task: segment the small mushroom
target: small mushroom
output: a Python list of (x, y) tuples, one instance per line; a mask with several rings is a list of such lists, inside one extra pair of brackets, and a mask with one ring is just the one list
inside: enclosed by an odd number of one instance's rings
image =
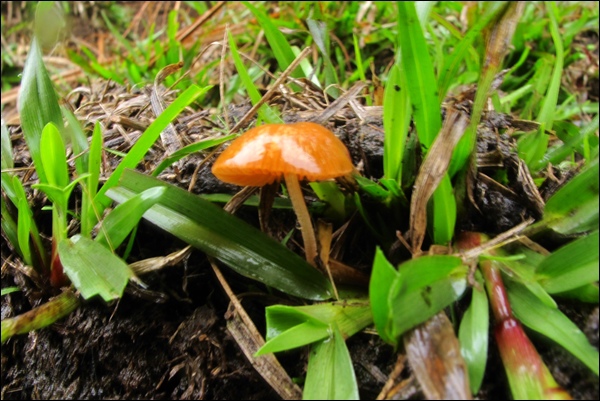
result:
[(230, 146), (217, 158), (212, 168), (213, 174), (222, 181), (236, 185), (261, 187), (279, 180), (284, 177), (290, 199), (299, 222), (304, 243), (306, 259), (311, 265), (316, 266), (317, 246), (312, 222), (301, 191), (299, 180), (320, 181), (347, 175), (353, 171), (353, 165), (346, 147), (332, 132), (318, 124), (310, 122), (299, 122), (288, 124), (268, 124), (252, 128), (232, 142)]

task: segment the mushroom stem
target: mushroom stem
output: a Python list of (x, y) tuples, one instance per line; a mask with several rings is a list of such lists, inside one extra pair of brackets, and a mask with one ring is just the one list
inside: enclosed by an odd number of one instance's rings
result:
[(297, 176), (293, 174), (285, 174), (284, 177), (291, 202), (299, 222), (304, 244), (306, 260), (312, 265), (316, 267), (317, 245), (314, 230), (308, 210), (303, 197)]

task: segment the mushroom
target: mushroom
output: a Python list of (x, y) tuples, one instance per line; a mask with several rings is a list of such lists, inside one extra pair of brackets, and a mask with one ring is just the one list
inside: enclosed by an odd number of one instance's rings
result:
[(284, 177), (288, 193), (299, 222), (304, 244), (306, 260), (316, 267), (317, 247), (313, 225), (300, 188), (299, 180), (318, 181), (330, 179), (346, 175), (353, 171), (353, 165), (346, 147), (332, 132), (318, 124), (310, 122), (300, 122), (288, 124), (267, 124), (250, 129), (232, 142), (219, 156), (212, 167), (212, 173), (223, 182), (245, 186), (264, 186), (279, 180)]

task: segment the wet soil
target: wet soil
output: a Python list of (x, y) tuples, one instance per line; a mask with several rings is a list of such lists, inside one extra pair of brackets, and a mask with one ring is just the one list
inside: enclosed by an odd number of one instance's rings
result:
[[(279, 397), (252, 367), (226, 329), (228, 300), (202, 252), (196, 251), (188, 259), (177, 265), (143, 277), (147, 290), (131, 285), (122, 299), (108, 305), (98, 300), (87, 302), (66, 318), (47, 328), (13, 338), (2, 346), (2, 399), (140, 399), (273, 399)], [(373, 334), (364, 332), (348, 340), (362, 399), (376, 398), (394, 368), (399, 354)], [(512, 180), (516, 200), (502, 191), (490, 195), (493, 181), (478, 180), (475, 193), (478, 207), (505, 217), (492, 220), (475, 219), (471, 227), (498, 233), (520, 222), (524, 213), (537, 213), (526, 202), (518, 180)], [(530, 333), (557, 381), (577, 399), (597, 399), (598, 379), (584, 366), (568, 353), (559, 349), (534, 333)], [(368, 128), (354, 121), (346, 121), (337, 128), (337, 134), (347, 143), (356, 164), (362, 163), (377, 174), (381, 169), (381, 135), (376, 124)], [(24, 312), (44, 301), (51, 294), (42, 292), (31, 280), (7, 263), (2, 271), (2, 288), (17, 285), (24, 290), (2, 297), (2, 319)], [(276, 294), (269, 295), (263, 286), (224, 269), (228, 281), (259, 329), (264, 332), (264, 308), (270, 304), (295, 302)], [(147, 222), (141, 223), (132, 258), (139, 259), (164, 255), (186, 246)], [(509, 392), (502, 366), (491, 337), (490, 356), (483, 387), (478, 395), (479, 399), (507, 399)], [(560, 307), (588, 336), (592, 344), (598, 347), (598, 306), (563, 303)], [(292, 378), (303, 379), (307, 362), (306, 349), (277, 355)], [(368, 232), (358, 227), (355, 232), (362, 249), (361, 253), (349, 253), (347, 262), (356, 266), (368, 263), (372, 256), (366, 249), (374, 249), (374, 243)], [(202, 168), (202, 189), (195, 188), (196, 192), (212, 191), (235, 192), (235, 188), (212, 181), (208, 168)], [(409, 398), (423, 398), (418, 385), (407, 366), (401, 376), (406, 382), (402, 395)], [(511, 156), (511, 150), (490, 145), (490, 136), (482, 133), (480, 137), (480, 155), (493, 151), (506, 156), (501, 162)], [(294, 224), (294, 215), (285, 211), (277, 211), (274, 216), (285, 232)], [(237, 215), (256, 225), (256, 209), (243, 207)], [(1, 257), (6, 262), (11, 252), (4, 240)], [(456, 312), (459, 316), (467, 300), (458, 303)], [(188, 184), (185, 173), (180, 175), (180, 185)], [(483, 215), (473, 205), (469, 215)]]
[[(201, 251), (195, 251), (180, 264), (143, 276), (147, 290), (131, 284), (121, 300), (108, 304), (96, 299), (86, 302), (68, 317), (46, 328), (10, 339), (1, 349), (1, 399), (278, 399), (278, 395), (255, 370), (227, 330), (228, 298)], [(507, 116), (489, 115), (484, 120), (478, 148), (481, 163), (489, 162), (479, 170), (489, 178), (478, 176), (473, 185), (474, 204), (469, 203), (461, 229), (499, 233), (519, 223), (526, 217), (539, 217), (539, 211), (525, 181), (520, 179), (510, 139), (503, 136), (507, 126), (514, 123)], [(377, 113), (359, 119), (349, 107), (334, 116), (328, 124), (347, 145), (354, 161), (365, 176), (376, 180), (383, 175), (383, 142), (381, 118)], [(403, 351), (393, 349), (368, 330), (347, 340), (362, 399), (375, 399), (394, 370)], [(557, 381), (576, 399), (599, 399), (598, 378), (570, 354), (534, 333), (528, 332)], [(41, 304), (54, 294), (52, 289), (41, 287), (21, 270), (6, 240), (2, 236), (2, 288), (17, 286), (22, 290), (1, 297), (1, 319), (16, 316)], [(226, 279), (263, 335), (265, 326), (264, 308), (275, 303), (299, 302), (269, 291), (260, 284), (223, 269)], [(210, 174), (210, 163), (201, 164), (208, 154), (192, 155), (179, 170), (168, 170), (160, 178), (185, 188), (191, 185), (194, 193), (234, 193), (238, 188), (222, 184)], [(171, 253), (187, 245), (146, 222), (141, 222), (130, 262)], [(368, 272), (376, 242), (357, 218), (351, 222), (353, 238), (349, 243), (344, 262)], [(508, 399), (510, 395), (504, 372), (494, 341), (490, 338), (490, 355), (479, 399)], [(563, 302), (559, 306), (586, 334), (592, 344), (598, 348), (598, 305)], [(99, 102), (94, 94), (103, 93), (103, 110), (113, 111), (119, 103), (141, 95), (105, 82), (90, 87), (91, 99), (70, 99), (74, 110), (81, 104)], [(216, 133), (214, 122), (207, 120), (208, 113), (200, 111), (196, 118), (177, 126), (177, 131), (186, 133), (188, 144)], [(300, 382), (305, 375), (307, 351), (303, 349), (279, 354), (278, 358), (291, 377)], [(120, 132), (125, 131), (133, 141), (140, 130), (112, 123), (106, 129), (106, 143), (113, 149), (126, 152), (131, 145)], [(404, 385), (397, 397), (421, 399), (423, 395), (408, 366), (397, 377)], [(286, 211), (274, 210), (273, 221), (277, 232), (287, 232), (295, 223), (294, 215)], [(16, 128), (12, 133), (16, 150), (16, 167), (28, 166), (30, 162)], [(560, 183), (542, 186), (541, 196), (545, 199), (570, 177), (554, 171)], [(236, 215), (257, 226), (256, 209), (243, 207)], [(234, 123), (251, 108), (246, 104), (230, 107), (229, 116)], [(497, 170), (504, 170), (512, 174), (508, 187), (497, 186)], [(285, 116), (289, 120), (308, 120), (319, 112), (306, 111)], [(139, 109), (129, 111), (140, 122), (147, 123), (155, 118), (149, 112), (141, 113)], [(141, 171), (149, 170), (161, 159), (163, 149), (155, 149), (155, 153)], [(459, 302), (454, 312), (459, 318), (469, 300)], [(80, 116), (92, 116), (94, 109), (78, 109)], [(597, 77), (590, 92), (590, 98), (597, 98)], [(87, 119), (87, 129), (94, 125), (95, 119)], [(35, 197), (39, 211), (44, 200)], [(52, 232), (46, 218), (45, 234)], [(105, 161), (114, 168), (116, 158)], [(165, 102), (172, 100), (172, 95), (165, 95)]]

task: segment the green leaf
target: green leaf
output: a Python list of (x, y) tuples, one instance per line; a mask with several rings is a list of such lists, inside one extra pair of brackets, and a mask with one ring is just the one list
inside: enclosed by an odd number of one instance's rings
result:
[(135, 168), (152, 146), (169, 123), (179, 115), (184, 108), (188, 106), (197, 98), (208, 91), (211, 87), (200, 88), (196, 85), (192, 85), (174, 100), (154, 121), (146, 130), (115, 169), (100, 190), (96, 196), (96, 202), (104, 207), (108, 205), (110, 200), (105, 194), (108, 189), (115, 186), (126, 168)]
[(310, 182), (309, 184), (319, 199), (327, 203), (332, 211), (334, 220), (341, 221), (346, 217), (345, 196), (338, 186), (335, 181), (322, 181), (318, 182)]
[(445, 174), (434, 192), (432, 197), (428, 206), (431, 210), (432, 216), (427, 220), (433, 233), (433, 240), (435, 244), (442, 245), (448, 244), (453, 238), (457, 215), (457, 209), (452, 186), (449, 176)]
[(298, 323), (288, 328), (272, 338), (271, 338), (256, 352), (255, 356), (283, 351), (301, 347), (323, 339), (329, 336), (329, 326), (318, 321), (314, 320), (308, 320), (301, 323)]
[(398, 2), (399, 19), (398, 30), (402, 59), (401, 64), (406, 74), (406, 81), (411, 102), (413, 106), (415, 123), (421, 144), (426, 148), (430, 147), (441, 128), (441, 114), (437, 82), (434, 72), (433, 65), (423, 31), (418, 19), (414, 2)]
[(61, 113), (56, 94), (51, 81), (45, 68), (40, 49), (37, 41), (34, 37), (24, 68), (18, 102), (18, 106), (22, 128), (26, 142), (41, 183), (46, 182), (46, 174), (42, 167), (40, 139), (44, 128), (50, 121), (60, 130), (63, 126)]
[[(584, 156), (584, 141), (594, 138), (599, 126), (599, 115), (597, 114), (590, 123), (583, 128), (580, 128), (569, 122), (559, 121), (555, 122), (555, 129), (557, 129), (557, 136), (561, 137), (561, 138), (564, 143), (549, 149), (541, 163), (543, 165), (549, 163), (556, 165), (564, 160), (575, 152), (578, 152)], [(559, 131), (565, 131), (568, 135), (559, 135)]]
[(324, 60), (325, 74), (325, 82), (326, 92), (334, 98), (339, 97), (339, 90), (332, 85), (340, 84), (340, 82), (330, 56), (329, 31), (325, 22), (316, 20), (311, 18), (307, 18), (306, 23), (313, 38)]
[(157, 176), (169, 166), (181, 159), (189, 155), (218, 145), (236, 137), (236, 134), (232, 134), (212, 139), (206, 139), (186, 146), (176, 151), (161, 161), (161, 162), (152, 173), (152, 176)]
[[(251, 78), (243, 63), (239, 54), (232, 34), (228, 30), (229, 45), (236, 69), (249, 97), (253, 105), (257, 104), (262, 97)], [(268, 123), (282, 123), (283, 121), (279, 116), (276, 111), (272, 109), (269, 105), (265, 103), (259, 107), (257, 113), (262, 120)]]
[(418, 258), (412, 259), (400, 265), (398, 269), (398, 275), (391, 287), (389, 294), (390, 311), (392, 323), (391, 334), (395, 339), (408, 330), (425, 321), (460, 297), (466, 288), (466, 280), (467, 268), (459, 257), (443, 255), (427, 255)]
[(559, 233), (567, 235), (581, 233), (598, 229), (599, 215), (599, 185), (598, 178), (599, 170), (598, 157), (588, 164), (588, 166), (560, 189), (547, 201), (544, 211), (544, 219), (536, 225), (547, 225), (555, 231)]
[(443, 66), (440, 71), (440, 75), (438, 80), (439, 94), (439, 100), (443, 101), (448, 90), (458, 74), (461, 62), (465, 57), (475, 40), (481, 38), (482, 32), (495, 17), (506, 8), (508, 2), (495, 1), (484, 3), (486, 8), (482, 16), (477, 19), (474, 24), (454, 48), (451, 55), (446, 58)]
[[(1, 170), (11, 169), (14, 167), (13, 158), (12, 145), (9, 133), (4, 119), (1, 119), (0, 122), (1, 135), (0, 136), (1, 140), (0, 153), (1, 156), (0, 161), (0, 166)], [(2, 173), (3, 177), (7, 173)]]
[(69, 177), (65, 145), (57, 128), (54, 124), (48, 123), (43, 130), (40, 142), (41, 150), (41, 158), (43, 167), (49, 184), (58, 188), (65, 188), (69, 183)]
[(537, 269), (537, 278), (545, 290), (552, 294), (554, 293), (567, 291), (599, 280), (599, 232), (597, 231), (589, 235), (580, 238), (562, 247), (554, 252), (541, 262)]
[(393, 64), (384, 91), (384, 109), (383, 114), (384, 136), (384, 177), (396, 180), (401, 187), (402, 181), (402, 163), (405, 145), (411, 119), (411, 108), (407, 85), (402, 72), (397, 64)]
[(276, 352), (295, 348), (329, 337), (331, 325), (335, 325), (346, 339), (372, 323), (372, 317), (369, 302), (358, 300), (345, 300), (341, 302), (321, 303), (313, 305), (293, 307), (282, 305), (267, 306), (266, 313), (267, 327), (266, 344), (256, 353), (259, 355), (271, 352)]
[(574, 299), (578, 300), (582, 302), (593, 303), (597, 304), (600, 300), (600, 294), (599, 290), (598, 283), (592, 283), (567, 291), (555, 294), (557, 297)]
[[(258, 21), (265, 33), (265, 36), (272, 50), (281, 71), (285, 71), (295, 58), (293, 51), (290, 45), (283, 34), (279, 30), (272, 22), (272, 21), (267, 15), (247, 1), (241, 2), (251, 11)], [(302, 78), (303, 76), (301, 68), (297, 68), (292, 72), (291, 76), (295, 78)]]
[(483, 380), (487, 360), (489, 327), (489, 314), (488, 301), (485, 290), (482, 286), (482, 291), (473, 287), (471, 303), (464, 315), (461, 321), (459, 331), (459, 337), (461, 348), (461, 353), (466, 363), (468, 368), (470, 389), (473, 394), (477, 394)]
[(391, 310), (389, 302), (390, 293), (393, 283), (397, 280), (398, 273), (394, 266), (390, 264), (379, 247), (377, 247), (373, 265), (369, 287), (369, 295), (375, 326), (380, 337), (385, 341), (396, 346), (398, 339), (393, 336), (391, 325)]
[(135, 228), (145, 212), (152, 206), (158, 202), (166, 190), (164, 187), (155, 187), (144, 191), (123, 202), (110, 212), (102, 222), (96, 241), (107, 247), (113, 251), (119, 247), (133, 229)]
[(100, 176), (100, 169), (102, 158), (102, 152), (103, 140), (102, 127), (98, 121), (94, 127), (91, 141), (89, 148), (88, 162), (85, 169), (90, 173), (83, 186), (81, 222), (81, 234), (85, 236), (89, 237), (99, 218), (100, 210), (103, 207), (95, 202)]
[(333, 326), (331, 337), (324, 340), (313, 346), (310, 353), (305, 384), (303, 394), (303, 400), (359, 400), (358, 387), (353, 367), (351, 358), (342, 335), (337, 327)]
[(67, 122), (67, 124), (64, 129), (70, 139), (73, 154), (77, 156), (75, 159), (75, 165), (77, 174), (84, 174), (88, 172), (89, 155), (88, 152), (89, 146), (86, 133), (82, 129), (81, 125), (73, 113), (65, 107), (61, 107), (63, 115)]
[[(544, 129), (551, 130), (557, 105), (560, 88), (564, 62), (564, 49), (562, 39), (559, 32), (558, 20), (560, 12), (555, 2), (544, 1), (547, 11), (547, 15), (549, 18), (549, 23), (550, 31), (556, 51), (556, 57), (553, 68), (552, 75), (548, 89), (542, 100), (541, 106), (541, 110), (536, 121), (546, 125)], [(544, 166), (536, 162), (533, 171)]]
[(133, 273), (125, 262), (101, 244), (88, 238), (78, 235), (61, 241), (58, 246), (59, 255), (65, 272), (84, 298), (88, 299), (96, 295), (100, 295), (107, 302), (121, 297), (126, 286)]
[(175, 236), (220, 260), (234, 270), (245, 276), (262, 282), (288, 294), (308, 299), (321, 300), (331, 297), (331, 285), (328, 279), (299, 256), (257, 229), (197, 196), (156, 179), (127, 169), (124, 174), (119, 187), (110, 192), (110, 197), (119, 202), (123, 202), (136, 194), (153, 187), (162, 186), (168, 188), (158, 204), (152, 207), (144, 214), (145, 218)]
[(21, 198), (18, 202), (18, 227), (17, 231), (18, 239), (18, 246), (21, 252), (24, 262), (28, 265), (33, 266), (33, 260), (31, 252), (29, 238), (30, 240), (30, 231), (33, 220), (32, 213), (30, 209), (26, 198)]
[(550, 307), (542, 302), (522, 285), (507, 279), (507, 286), (510, 303), (514, 313), (518, 320), (531, 329), (536, 331), (548, 337), (562, 346), (586, 365), (597, 375), (599, 374), (599, 355), (597, 349), (592, 346), (583, 332), (566, 316), (559, 309)]

